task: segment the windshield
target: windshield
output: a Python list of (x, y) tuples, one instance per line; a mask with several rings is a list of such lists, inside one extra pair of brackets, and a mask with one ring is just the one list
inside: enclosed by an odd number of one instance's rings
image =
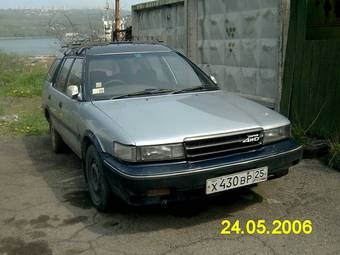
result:
[(198, 68), (194, 66), (181, 56), (174, 52), (163, 52), (159, 53), (134, 53), (107, 55), (89, 56), (88, 73), (87, 96), (93, 100), (116, 98), (126, 95), (132, 96), (137, 93), (138, 96), (143, 95), (143, 91), (146, 91), (148, 95), (155, 93), (169, 93), (172, 91), (179, 91), (199, 86), (216, 86)]

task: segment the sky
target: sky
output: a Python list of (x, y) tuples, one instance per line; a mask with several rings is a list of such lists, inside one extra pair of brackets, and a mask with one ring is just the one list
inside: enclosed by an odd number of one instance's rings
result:
[[(106, 0), (0, 0), (0, 9), (17, 8), (31, 8), (50, 7), (54, 7), (63, 8), (61, 7), (70, 8), (104, 8)], [(121, 0), (121, 9), (127, 10), (131, 8), (131, 5), (143, 2), (151, 1), (149, 0)], [(113, 6), (114, 0), (109, 0), (111, 6)]]

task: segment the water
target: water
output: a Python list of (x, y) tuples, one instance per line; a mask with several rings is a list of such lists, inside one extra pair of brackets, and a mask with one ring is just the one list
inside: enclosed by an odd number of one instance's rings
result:
[(0, 52), (21, 54), (31, 56), (41, 56), (58, 55), (61, 53), (60, 48), (60, 44), (58, 40), (54, 38), (0, 38)]

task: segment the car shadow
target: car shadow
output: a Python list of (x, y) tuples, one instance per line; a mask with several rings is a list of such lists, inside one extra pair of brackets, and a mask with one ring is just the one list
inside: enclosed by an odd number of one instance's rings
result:
[(116, 199), (112, 208), (109, 213), (99, 213), (92, 207), (91, 203), (84, 179), (80, 161), (75, 154), (70, 151), (63, 154), (56, 154), (52, 152), (50, 142), (48, 136), (34, 136), (30, 137), (24, 137), (23, 141), (28, 154), (35, 168), (49, 186), (54, 195), (58, 200), (64, 206), (74, 215), (74, 219), (79, 219), (84, 222), (89, 230), (102, 235), (108, 235), (145, 232), (168, 228), (179, 229), (212, 221), (219, 221), (225, 218), (235, 215), (246, 208), (263, 200), (261, 196), (249, 188), (243, 188), (227, 192), (219, 196), (210, 199), (172, 203), (165, 206), (157, 206), (131, 207)]

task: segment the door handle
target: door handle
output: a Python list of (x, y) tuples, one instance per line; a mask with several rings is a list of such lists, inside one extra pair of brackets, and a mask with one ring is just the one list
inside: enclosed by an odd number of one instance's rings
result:
[(62, 102), (59, 102), (58, 106), (59, 104), (59, 108), (62, 108)]

